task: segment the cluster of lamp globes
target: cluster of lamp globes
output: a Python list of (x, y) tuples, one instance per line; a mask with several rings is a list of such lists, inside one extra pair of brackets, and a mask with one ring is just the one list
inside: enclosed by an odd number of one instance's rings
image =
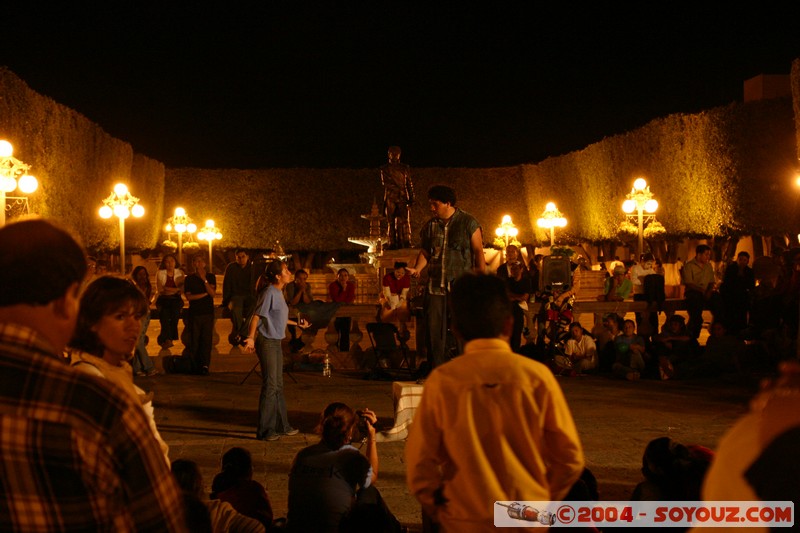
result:
[[(175, 232), (181, 234), (185, 233), (194, 234), (198, 228), (187, 216), (184, 208), (179, 207), (175, 209), (174, 217), (171, 218), (172, 222), (167, 224), (165, 228), (167, 232)], [(214, 220), (207, 220), (205, 227), (201, 229), (197, 236), (201, 240), (212, 241), (221, 239), (222, 235), (215, 226)]]
[(633, 188), (622, 205), (623, 211), (628, 214), (632, 213), (638, 209), (642, 209), (648, 213), (654, 213), (658, 207), (658, 203), (654, 198), (644, 178), (639, 178), (634, 181)]
[(567, 224), (567, 219), (562, 215), (553, 202), (548, 202), (542, 217), (537, 220), (537, 226), (544, 228), (564, 228)]
[(2, 159), (4, 168), (0, 170), (8, 170), (11, 172), (0, 172), (0, 189), (5, 193), (10, 193), (14, 191), (18, 188), (24, 194), (30, 194), (37, 190), (38, 186), (38, 181), (33, 175), (24, 174), (17, 179), (16, 176), (18, 169), (23, 172), (27, 170), (28, 166), (21, 162), (13, 158), (13, 147), (11, 143), (5, 140), (0, 140), (0, 159)]
[(115, 216), (120, 219), (127, 219), (132, 215), (137, 218), (142, 217), (145, 211), (143, 207), (138, 202), (138, 198), (131, 195), (126, 185), (122, 183), (118, 183), (114, 187), (112, 195), (104, 201), (104, 205), (99, 210), (99, 217), (106, 219)]

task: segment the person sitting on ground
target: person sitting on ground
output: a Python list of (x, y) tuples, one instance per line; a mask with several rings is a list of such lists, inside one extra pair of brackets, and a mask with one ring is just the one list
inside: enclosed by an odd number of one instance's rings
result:
[(262, 484), (252, 479), (253, 475), (252, 455), (249, 451), (240, 447), (232, 447), (222, 455), (221, 470), (213, 479), (210, 498), (230, 503), (236, 511), (244, 515), (258, 520), (268, 531), (273, 525), (273, 511), (267, 491)]
[(587, 334), (582, 326), (579, 322), (574, 322), (569, 326), (570, 336), (565, 347), (565, 356), (560, 355), (556, 356), (556, 363), (560, 369), (565, 370), (568, 375), (575, 375), (594, 371), (598, 366), (598, 360), (596, 344), (592, 338)]
[[(377, 417), (373, 411), (366, 409), (356, 412), (344, 403), (335, 402), (328, 405), (322, 413), (316, 430), (321, 436), (320, 442), (300, 450), (295, 457), (290, 468), (287, 525), (288, 531), (338, 532), (343, 519), (357, 506), (375, 505), (386, 508), (374, 484), (377, 479), (379, 466), (375, 426)], [(363, 425), (359, 432), (364, 431), (366, 440), (366, 458), (351, 444), (360, 420)], [(396, 520), (387, 509), (387, 517)], [(334, 477), (329, 472), (338, 472)]]
[(155, 423), (152, 396), (134, 384), (132, 369), (130, 363), (141, 329), (142, 317), (147, 313), (147, 301), (136, 285), (126, 279), (112, 276), (103, 276), (98, 278), (87, 287), (82, 296), (76, 329), (66, 351), (72, 366), (81, 371), (107, 380), (139, 403), (146, 414), (152, 433), (160, 445), (165, 461), (169, 465), (168, 446), (161, 437)]
[(595, 339), (598, 353), (598, 369), (600, 372), (607, 373), (611, 372), (614, 363), (616, 359), (616, 352), (614, 342), (617, 337), (621, 334), (624, 321), (622, 317), (614, 313), (609, 313), (603, 317), (602, 323), (596, 324), (593, 330), (592, 334)]
[(742, 359), (744, 355), (746, 346), (743, 340), (736, 336), (729, 334), (724, 325), (721, 321), (715, 321), (711, 325), (709, 338), (700, 354), (699, 363), (702, 368), (702, 375), (718, 375), (730, 372), (740, 371), (742, 367)]
[(645, 358), (646, 356), (644, 339), (636, 334), (635, 322), (632, 320), (624, 320), (623, 333), (614, 339), (614, 344), (616, 356), (612, 370), (615, 376), (632, 381), (638, 380), (645, 369)]
[(685, 446), (667, 437), (660, 437), (650, 441), (644, 451), (641, 471), (645, 479), (636, 486), (630, 499), (634, 501), (700, 501), (702, 482), (713, 458), (713, 451), (705, 447), (697, 445)]
[(211, 500), (205, 499), (202, 475), (198, 466), (194, 461), (183, 459), (177, 459), (172, 463), (171, 470), (178, 484), (183, 491), (199, 499), (207, 508), (211, 522), (213, 532), (250, 533), (265, 533), (265, 527), (257, 520), (244, 515), (236, 511), (230, 503), (219, 500)]
[(674, 377), (686, 377), (688, 368), (698, 356), (700, 348), (698, 342), (689, 334), (683, 315), (672, 315), (664, 326), (661, 333), (654, 338), (652, 350), (658, 363), (658, 369), (661, 379), (668, 379)]
[(626, 278), (626, 269), (623, 265), (619, 265), (614, 268), (612, 277), (606, 279), (604, 287), (604, 293), (596, 298), (599, 301), (621, 301), (625, 300), (630, 296), (632, 289), (632, 283), (630, 279)]

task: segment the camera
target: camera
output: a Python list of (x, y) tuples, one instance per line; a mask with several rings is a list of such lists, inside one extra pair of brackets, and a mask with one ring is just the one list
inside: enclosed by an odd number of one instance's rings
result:
[[(370, 424), (369, 419), (362, 410), (358, 410), (354, 412), (358, 418), (357, 427), (359, 433), (362, 438), (366, 438), (369, 434), (369, 426)], [(377, 432), (381, 430), (380, 425), (376, 422), (373, 426)]]

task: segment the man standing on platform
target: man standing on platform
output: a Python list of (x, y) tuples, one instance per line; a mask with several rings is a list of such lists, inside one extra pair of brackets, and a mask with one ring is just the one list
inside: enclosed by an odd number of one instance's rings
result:
[(3, 531), (186, 531), (183, 498), (140, 405), (128, 393), (108, 382), (64, 364), (63, 348), (73, 335), (79, 311), (79, 291), (87, 269), (87, 259), (82, 249), (68, 233), (45, 220), (16, 221), (0, 229), (0, 409), (0, 461), (3, 471), (0, 493), (0, 522)]
[(384, 197), (383, 208), (388, 224), (388, 242), (384, 249), (397, 249), (410, 248), (411, 225), (410, 220), (410, 207), (413, 203), (414, 197), (413, 185), (410, 178), (410, 167), (400, 162), (401, 149), (395, 145), (388, 148), (388, 163), (380, 168), (381, 181), (384, 187)]
[(716, 298), (714, 269), (710, 263), (711, 253), (711, 247), (701, 244), (696, 247), (696, 254), (694, 258), (686, 263), (683, 268), (683, 283), (685, 287), (685, 297), (688, 316), (689, 314), (688, 331), (695, 340), (699, 337), (703, 322), (702, 315), (704, 308), (710, 308), (713, 314)]
[(585, 468), (583, 451), (569, 407), (553, 373), (542, 364), (510, 351), (509, 339), (513, 326), (510, 301), (503, 281), (496, 276), (465, 274), (453, 282), (451, 298), (455, 333), (465, 342), (463, 355), (436, 369), (429, 375), (406, 444), (407, 485), (422, 506), (424, 524), (439, 523), (444, 531), (487, 531), (493, 528), (495, 501), (561, 501)]
[(224, 273), (222, 307), (227, 309), (230, 305), (232, 329), (228, 339), (231, 346), (238, 346), (241, 340), (248, 336), (248, 326), (246, 320), (252, 312), (256, 301), (255, 292), (255, 285), (258, 276), (246, 250), (240, 248), (235, 251), (236, 261), (228, 264)]
[(481, 226), (473, 216), (456, 207), (456, 194), (453, 188), (443, 185), (435, 185), (428, 190), (428, 198), (431, 211), (434, 215), (424, 226), (421, 231), (421, 249), (413, 267), (406, 268), (410, 274), (416, 275), (427, 266), (428, 270), (428, 283), (424, 306), (426, 320), (428, 343), (428, 362), (434, 369), (451, 359), (451, 353), (448, 345), (449, 325), (447, 298), (452, 282), (467, 271), (484, 272), (486, 267), (483, 246)]

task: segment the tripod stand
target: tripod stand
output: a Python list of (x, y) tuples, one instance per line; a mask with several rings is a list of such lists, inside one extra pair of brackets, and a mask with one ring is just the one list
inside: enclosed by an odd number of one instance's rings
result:
[[(260, 360), (257, 359), (256, 362), (251, 369), (238, 385), (243, 385), (252, 374), (256, 373), (260, 378), (262, 375), (261, 371), (257, 369), (260, 367)], [(295, 383), (298, 383), (297, 379), (293, 375), (291, 371), (293, 364), (283, 365), (283, 372), (287, 374)]]

